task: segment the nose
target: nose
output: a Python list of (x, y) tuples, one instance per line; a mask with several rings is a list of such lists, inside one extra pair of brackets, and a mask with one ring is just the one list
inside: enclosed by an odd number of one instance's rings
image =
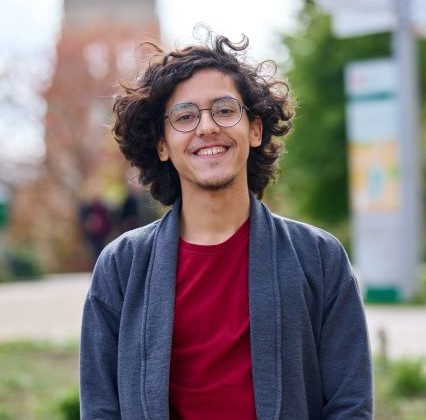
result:
[(202, 135), (210, 135), (219, 132), (220, 128), (215, 122), (212, 117), (211, 113), (209, 109), (203, 109), (201, 110), (200, 111), (200, 120), (198, 125), (196, 129), (196, 134), (201, 136)]

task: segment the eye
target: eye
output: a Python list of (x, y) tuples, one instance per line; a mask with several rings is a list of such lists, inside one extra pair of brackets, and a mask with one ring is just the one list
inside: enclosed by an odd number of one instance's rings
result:
[(223, 106), (221, 106), (215, 110), (215, 114), (223, 115), (224, 116), (235, 113), (235, 110), (229, 107)]
[(196, 113), (192, 112), (181, 112), (181, 113), (174, 115), (172, 115), (172, 117), (173, 121), (178, 122), (189, 122), (195, 120), (197, 117)]
[(199, 112), (197, 108), (192, 104), (177, 104), (170, 112), (169, 118), (170, 118), (172, 122), (179, 123), (186, 123), (191, 122), (199, 118)]
[(237, 101), (230, 99), (232, 100), (226, 99), (228, 100), (220, 100), (213, 105), (212, 112), (214, 116), (221, 117), (225, 118), (232, 117), (239, 113), (238, 105)]

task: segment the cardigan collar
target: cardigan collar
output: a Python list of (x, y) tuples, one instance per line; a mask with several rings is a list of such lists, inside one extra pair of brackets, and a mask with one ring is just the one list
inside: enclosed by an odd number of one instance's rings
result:
[[(249, 273), (249, 296), (251, 351), (256, 411), (258, 419), (279, 419), (281, 404), (281, 347), (281, 313), (277, 274), (275, 232), (271, 214), (265, 205), (251, 195), (250, 220)], [(171, 347), (172, 342), (177, 252), (179, 232), (180, 201), (161, 220), (156, 232), (146, 281), (145, 298), (145, 309), (142, 321), (142, 376), (141, 380), (142, 404), (146, 418), (153, 419), (169, 419), (169, 378)]]

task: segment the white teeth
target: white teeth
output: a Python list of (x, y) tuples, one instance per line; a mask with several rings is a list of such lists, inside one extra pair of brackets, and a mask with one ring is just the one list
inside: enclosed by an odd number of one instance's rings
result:
[(226, 148), (222, 146), (217, 146), (210, 148), (202, 149), (197, 152), (197, 156), (210, 156), (225, 152), (226, 150)]

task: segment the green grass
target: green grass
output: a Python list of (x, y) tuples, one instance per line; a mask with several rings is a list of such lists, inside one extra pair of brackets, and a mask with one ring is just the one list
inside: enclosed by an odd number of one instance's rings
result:
[(376, 399), (375, 408), (376, 413), (375, 420), (424, 420), (426, 411), (426, 361), (421, 359), (405, 359), (394, 361), (386, 361), (376, 357), (374, 362), (375, 392)]
[(1, 368), (0, 381), (0, 420), (39, 420), (43, 419), (56, 420), (68, 418), (61, 413), (61, 408), (64, 402), (78, 391), (78, 345), (74, 343), (22, 342), (0, 343), (0, 364)]
[[(0, 343), (0, 420), (71, 420), (78, 419), (76, 412), (78, 397), (78, 343), (26, 342)], [(377, 357), (374, 362), (375, 370), (375, 381), (376, 407), (375, 420), (424, 420), (426, 411), (426, 360), (411, 360), (385, 361)]]

